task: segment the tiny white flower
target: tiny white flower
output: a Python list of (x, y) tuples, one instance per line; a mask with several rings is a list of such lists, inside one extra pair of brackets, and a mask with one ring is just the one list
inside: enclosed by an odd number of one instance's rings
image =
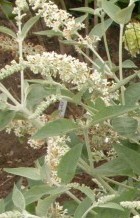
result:
[(42, 18), (43, 17), (46, 24), (46, 26), (50, 27), (51, 28), (55, 31), (60, 31), (66, 39), (70, 39), (73, 34), (79, 29), (83, 28), (85, 26), (79, 22), (78, 24), (72, 16), (72, 15), (65, 11), (66, 10), (59, 9), (57, 5), (50, 1), (46, 1), (38, 0), (37, 1), (29, 0), (29, 2), (33, 9), (34, 10), (38, 9), (37, 15), (38, 14), (42, 14)]
[(107, 136), (104, 141), (106, 143), (110, 142), (109, 141), (109, 138)]
[(140, 201), (122, 201), (124, 202), (120, 202), (121, 206), (125, 208), (131, 209), (135, 209), (139, 210), (140, 208)]
[(114, 198), (117, 196), (114, 194), (110, 195), (108, 195), (100, 197), (97, 202), (99, 204), (103, 204), (111, 201), (115, 199)]
[(52, 184), (59, 183), (61, 182), (61, 180), (57, 175), (57, 168), (61, 159), (69, 150), (69, 148), (67, 144), (66, 143), (67, 139), (68, 140), (70, 139), (65, 137), (66, 136), (60, 137), (61, 136), (57, 136), (55, 137), (50, 137), (47, 142), (47, 154), (45, 158), (46, 163), (49, 168), (51, 172), (50, 179)]

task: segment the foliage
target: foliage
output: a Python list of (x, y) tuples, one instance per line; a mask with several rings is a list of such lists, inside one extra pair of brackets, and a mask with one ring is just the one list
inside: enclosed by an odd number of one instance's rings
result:
[[(18, 59), (14, 60), (0, 71), (0, 80), (8, 78), (15, 73), (20, 73), (21, 99), (17, 99), (0, 81), (0, 129), (9, 132), (14, 131), (17, 137), (28, 136), (28, 143), (36, 150), (47, 143), (47, 149), (45, 157), (37, 160), (34, 167), (5, 168), (6, 172), (26, 178), (28, 182), (27, 186), (23, 188), (21, 180), (15, 185), (11, 194), (0, 202), (0, 218), (8, 217), (49, 218), (53, 217), (62, 218), (89, 218), (136, 217), (140, 217), (140, 189), (139, 185), (140, 177), (140, 127), (140, 113), (139, 96), (140, 82), (132, 83), (133, 77), (139, 77), (139, 69), (132, 60), (122, 60), (122, 48), (124, 36), (128, 34), (127, 29), (124, 35), (124, 27), (130, 20), (136, 1), (130, 1), (128, 5), (122, 9), (116, 5), (116, 1), (98, 1), (98, 8), (85, 7), (73, 9), (86, 14), (76, 19), (66, 11), (58, 8), (53, 2), (28, 0), (16, 0), (13, 11), (18, 31), (16, 32), (4, 26), (0, 26), (0, 31), (13, 38), (13, 48), (18, 44)], [(83, 63), (77, 58), (64, 54), (58, 54), (54, 52), (45, 52), (41, 47), (40, 52), (26, 52), (27, 46), (25, 40), (33, 25), (38, 22), (42, 17), (48, 29), (34, 33), (49, 37), (57, 36), (60, 42), (69, 45), (73, 45), (78, 55), (83, 56)], [(112, 63), (106, 36), (106, 32), (112, 22), (116, 22), (120, 26), (119, 51), (119, 66)], [(79, 107), (81, 112), (78, 117), (73, 119), (60, 117), (58, 111), (51, 114), (48, 121), (47, 110), (49, 106), (64, 101), (74, 105), (75, 109)], [(99, 17), (100, 22), (84, 37), (80, 30), (86, 27), (84, 23), (88, 13)], [(108, 60), (104, 60), (97, 52), (97, 43), (103, 37)], [(40, 79), (25, 79), (25, 71), (32, 71), (35, 75), (40, 73)], [(89, 176), (91, 187), (77, 179), (80, 174)], [(29, 14), (30, 7), (35, 15), (26, 21), (22, 18)], [(124, 78), (123, 70), (131, 69), (132, 75)], [(124, 43), (133, 56), (132, 49)], [(117, 177), (122, 178), (122, 182), (118, 181)], [(11, 41), (9, 37), (10, 51), (11, 49)], [(92, 59), (94, 53), (96, 59)], [(131, 38), (132, 43), (135, 38)], [(2, 48), (6, 48), (6, 43)]]
[(11, 2), (7, 0), (0, 0), (0, 8), (1, 10), (5, 15), (8, 19), (12, 19), (13, 17), (12, 13), (13, 7), (13, 6), (12, 2)]

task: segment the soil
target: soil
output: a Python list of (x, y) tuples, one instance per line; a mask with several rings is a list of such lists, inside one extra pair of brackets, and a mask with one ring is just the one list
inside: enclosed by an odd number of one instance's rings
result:
[[(21, 144), (16, 137), (12, 134), (9, 135), (4, 132), (1, 132), (0, 137), (1, 137), (0, 146), (1, 149), (0, 154), (0, 198), (2, 198), (8, 195), (8, 193), (12, 190), (13, 186), (13, 185), (19, 178), (20, 177), (16, 176), (4, 172), (4, 168), (23, 167), (24, 165), (24, 167), (28, 166), (29, 167), (34, 165), (34, 161), (41, 156), (46, 153), (46, 149), (45, 147), (37, 150), (31, 148), (25, 144)], [(2, 148), (1, 146), (2, 144)]]

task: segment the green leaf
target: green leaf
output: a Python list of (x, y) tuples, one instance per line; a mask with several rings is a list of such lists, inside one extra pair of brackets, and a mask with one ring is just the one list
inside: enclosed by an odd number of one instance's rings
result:
[[(129, 210), (125, 210), (124, 212), (117, 210), (109, 208), (100, 208), (102, 207), (96, 209), (97, 214), (98, 212), (97, 218), (113, 218), (111, 217), (116, 218), (126, 218), (130, 217), (130, 212)], [(134, 201), (132, 200), (136, 199), (136, 194), (137, 190), (135, 189), (131, 190), (127, 190), (120, 192), (119, 191), (119, 196), (115, 196), (117, 197), (112, 201), (119, 204), (120, 204), (121, 201)]]
[(121, 144), (115, 144), (117, 145), (113, 145), (113, 146), (118, 154), (118, 156), (125, 160), (130, 167), (131, 167), (134, 172), (135, 173), (139, 175), (140, 175), (140, 154), (136, 152), (136, 151), (125, 146)]
[(6, 110), (7, 106), (5, 102), (7, 102), (8, 98), (6, 94), (5, 93), (1, 93), (0, 96), (0, 103), (1, 101), (0, 106), (0, 111), (2, 111)]
[(95, 35), (99, 37), (100, 38), (104, 35), (107, 29), (109, 28), (113, 21), (111, 20), (113, 19), (108, 18), (110, 19), (106, 19), (104, 22), (104, 27), (102, 23), (99, 23), (93, 27), (94, 28), (90, 31), (89, 35), (92, 39), (92, 36), (96, 36)]
[(134, 188), (135, 189), (130, 190), (126, 189), (120, 192), (118, 196), (114, 199), (114, 202), (119, 203), (122, 201), (134, 201), (132, 200), (136, 199), (137, 193), (139, 196), (138, 190)]
[(50, 169), (48, 165), (47, 167), (47, 165), (44, 161), (44, 164), (42, 166), (38, 167), (38, 168), (40, 172), (40, 176), (42, 181), (49, 181), (50, 175)]
[(120, 143), (127, 147), (136, 151), (139, 153), (140, 153), (140, 148), (139, 144), (135, 143), (137, 142), (132, 142), (131, 140), (127, 139), (119, 141), (122, 142)]
[(93, 9), (89, 7), (80, 7), (78, 8), (72, 8), (71, 10), (82, 12), (87, 13), (94, 15), (94, 9)]
[(84, 95), (85, 90), (82, 90), (80, 91), (73, 96), (72, 101), (76, 104), (80, 104), (82, 96)]
[(39, 104), (42, 100), (43, 102), (44, 97), (48, 97), (46, 96), (50, 95), (50, 92), (46, 90), (45, 89), (43, 85), (37, 84), (33, 84), (29, 86), (28, 94), (27, 98), (26, 102), (27, 100), (27, 105), (29, 109), (35, 108), (34, 107), (34, 106)]
[(12, 174), (28, 178), (34, 180), (39, 180), (41, 179), (40, 176), (38, 169), (31, 167), (19, 167), (17, 168), (4, 168), (5, 171)]
[(122, 67), (125, 68), (138, 68), (133, 61), (129, 60), (126, 60), (122, 62)]
[(42, 200), (42, 199), (39, 200), (36, 207), (36, 214), (41, 217), (45, 216), (44, 217), (48, 214), (47, 213), (48, 210), (55, 200), (57, 196), (50, 196), (46, 198)]
[(101, 110), (99, 109), (106, 107), (105, 103), (102, 98), (97, 98), (95, 101), (95, 106), (93, 107), (97, 110)]
[(45, 196), (45, 195), (50, 189), (51, 188), (44, 185), (41, 186), (43, 186), (42, 188), (39, 184), (38, 186), (34, 186), (30, 188), (27, 192), (24, 193), (24, 196), (26, 201), (26, 205), (28, 205), (39, 200), (40, 199), (44, 196)]
[(34, 34), (39, 35), (50, 37), (58, 36), (62, 36), (62, 33), (57, 31), (51, 30), (43, 30), (45, 31), (34, 32)]
[[(70, 91), (64, 87), (61, 88), (59, 85), (59, 84), (52, 85), (48, 84), (47, 85), (45, 84), (33, 84), (29, 86), (27, 100), (27, 106), (29, 109), (34, 110), (36, 106), (38, 106), (39, 103), (44, 100), (44, 98), (48, 96), (53, 94), (57, 96), (58, 88), (60, 92), (61, 93), (59, 94), (63, 96), (64, 99), (66, 97), (71, 98), (75, 95)], [(33, 82), (35, 82), (34, 80)]]
[(78, 205), (78, 203), (73, 200), (66, 200), (68, 201), (64, 201), (63, 206), (63, 208), (67, 210), (69, 215), (71, 215), (73, 218), (73, 215)]
[(134, 135), (135, 134), (138, 127), (138, 121), (135, 119), (131, 117), (126, 116), (122, 116), (120, 117), (116, 117), (111, 120), (111, 124), (112, 124), (114, 130), (118, 132), (120, 135), (128, 137), (131, 135)]
[(0, 111), (0, 131), (4, 129), (5, 129), (6, 126), (12, 121), (15, 116), (15, 112), (14, 111), (6, 110), (4, 111)]
[(129, 76), (122, 80), (117, 83), (116, 84), (113, 88), (110, 89), (110, 92), (113, 92), (119, 89), (120, 87), (125, 85), (129, 82), (138, 75), (136, 74), (138, 73), (134, 73), (134, 74)]
[(6, 0), (4, 0), (0, 1), (0, 3), (1, 9), (6, 16), (8, 18), (12, 18), (13, 17), (12, 10), (13, 12), (13, 8), (12, 3)]
[(98, 218), (103, 218), (101, 217), (106, 218), (126, 218), (130, 217), (130, 211), (128, 210), (124, 212), (123, 212), (119, 210), (108, 208), (100, 208), (102, 207), (98, 208), (97, 213), (99, 214), (95, 217)]
[(82, 185), (83, 186), (79, 185), (76, 184), (76, 186), (72, 184), (70, 184), (70, 188), (71, 187), (80, 191), (86, 195), (89, 199), (91, 199), (92, 202), (96, 201), (95, 200), (95, 196), (92, 190), (91, 188), (90, 190), (90, 187)]
[(119, 0), (111, 0), (111, 3), (115, 3)]
[(118, 2), (127, 4), (128, 2), (128, 0), (117, 0)]
[(50, 196), (54, 196), (59, 195), (68, 191), (69, 189), (70, 188), (65, 186), (55, 187), (51, 187), (44, 184), (43, 185), (39, 185), (31, 187), (29, 190), (24, 193), (24, 196), (26, 201), (26, 205), (31, 204), (31, 203), (36, 201), (47, 194), (52, 195)]
[(0, 199), (0, 214), (5, 212), (5, 204), (4, 199)]
[(75, 146), (68, 151), (62, 158), (59, 164), (58, 169), (58, 173), (57, 171), (58, 177), (60, 177), (63, 183), (69, 183), (73, 178), (74, 177), (78, 162), (81, 155), (83, 145), (81, 144), (79, 144)]
[(122, 24), (126, 24), (130, 21), (133, 9), (134, 9), (135, 5), (134, 3), (125, 8), (121, 10), (116, 14), (115, 18), (117, 22), (117, 23)]
[(101, 18), (102, 8), (98, 7), (100, 8), (95, 8), (94, 11), (94, 16), (99, 16), (97, 17)]
[(88, 14), (86, 14), (84, 15), (79, 17), (75, 19), (76, 24), (77, 23), (81, 23), (87, 18)]
[(2, 26), (0, 26), (0, 32), (4, 33), (14, 38), (16, 38), (16, 34), (10, 29), (6, 27)]
[(133, 3), (134, 1), (134, 3), (140, 0), (132, 0)]
[(85, 198), (78, 206), (75, 212), (74, 217), (75, 218), (79, 218), (83, 216), (85, 212), (86, 211), (87, 211), (93, 202), (92, 203), (91, 199), (87, 198)]
[(37, 16), (30, 18), (24, 25), (22, 29), (21, 35), (22, 39), (25, 39), (27, 35), (27, 34), (32, 27), (39, 19), (41, 15), (37, 15)]
[(118, 6), (113, 3), (113, 2), (105, 0), (102, 0), (102, 7), (105, 12), (109, 15), (109, 17), (117, 23), (120, 24), (124, 24), (128, 23), (131, 18), (131, 15), (135, 5), (134, 4), (134, 3), (125, 8), (121, 10)]
[(18, 189), (16, 185), (14, 185), (13, 193), (12, 196), (12, 200), (15, 206), (22, 211), (25, 210), (25, 199), (23, 195), (19, 189)]
[(139, 99), (140, 101), (140, 93), (139, 95), (140, 91), (140, 83), (135, 83), (131, 85), (126, 89), (125, 94), (125, 101), (127, 105), (134, 105)]
[(66, 118), (62, 119), (58, 119), (54, 121), (50, 122), (49, 122), (44, 126), (40, 129), (39, 130), (33, 137), (33, 139), (42, 139), (52, 136), (56, 136), (64, 134), (66, 134), (72, 131), (76, 131), (78, 127), (78, 125), (74, 122), (71, 120), (65, 119)]
[(117, 14), (120, 10), (120, 8), (112, 2), (111, 1), (103, 0), (102, 1), (102, 6), (103, 10), (107, 13), (105, 14), (108, 14), (109, 17), (116, 22), (117, 22), (115, 18), (116, 12)]
[(94, 169), (94, 174), (100, 176), (108, 176), (106, 177), (115, 176), (133, 176), (133, 172), (131, 168), (123, 158), (119, 157), (117, 158), (105, 163), (98, 167)]
[(119, 116), (128, 112), (133, 111), (139, 107), (137, 106), (129, 106), (131, 105), (125, 106), (120, 106), (116, 105), (118, 106), (110, 106), (103, 108), (93, 116), (93, 124), (96, 124), (104, 121), (108, 119), (112, 119), (111, 118)]
[(98, 207), (103, 208), (107, 208), (114, 209), (122, 211), (124, 211), (124, 210), (119, 204), (111, 202), (107, 202), (109, 203), (106, 203), (98, 205)]

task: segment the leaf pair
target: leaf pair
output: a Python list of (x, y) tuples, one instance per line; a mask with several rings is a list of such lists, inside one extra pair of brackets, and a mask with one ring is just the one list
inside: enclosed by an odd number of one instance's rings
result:
[(103, 10), (107, 13), (112, 20), (119, 24), (123, 24), (123, 25), (129, 22), (131, 18), (131, 15), (135, 5), (134, 3), (130, 4), (129, 6), (123, 9), (121, 9), (111, 1), (103, 0), (102, 1), (102, 6)]
[[(113, 145), (116, 151), (118, 156), (117, 158), (106, 163), (96, 168), (95, 169), (94, 171), (95, 175), (102, 176), (108, 176), (106, 177), (115, 176), (132, 176), (135, 174), (140, 175), (140, 167), (139, 169), (140, 163), (140, 152), (135, 151), (133, 148), (134, 147), (130, 148), (127, 146), (122, 145), (124, 144), (115, 144), (117, 145)], [(133, 147), (133, 144), (132, 145)]]
[[(35, 23), (39, 20), (40, 16), (41, 15), (37, 15), (37, 16), (30, 18), (24, 25), (21, 32), (20, 38), (23, 40), (25, 39), (29, 31)], [(15, 40), (17, 37), (16, 33), (15, 33), (10, 29), (6, 27), (2, 26), (0, 26), (0, 32), (4, 33), (14, 38)]]

